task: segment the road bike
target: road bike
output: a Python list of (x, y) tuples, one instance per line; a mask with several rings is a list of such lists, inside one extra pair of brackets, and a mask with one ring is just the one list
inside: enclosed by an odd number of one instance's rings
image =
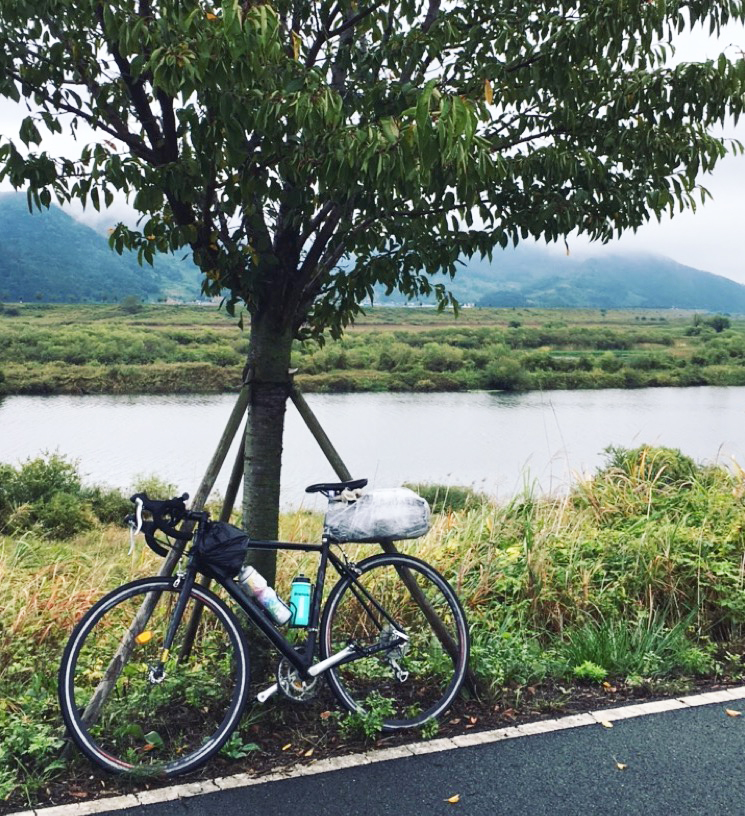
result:
[[(363, 713), (375, 710), (385, 732), (418, 727), (445, 714), (463, 685), (469, 657), (469, 635), (465, 613), (451, 585), (424, 560), (397, 552), (374, 555), (356, 562), (349, 557), (347, 543), (335, 539), (326, 526), (320, 543), (249, 540), (243, 533), (241, 561), (246, 549), (317, 553), (317, 568), (306, 626), (284, 630), (236, 576), (241, 563), (219, 564), (220, 549), (210, 551), (217, 560), (205, 557), (207, 543), (214, 542), (215, 524), (207, 512), (187, 510), (188, 496), (155, 502), (142, 493), (131, 497), (138, 509), (128, 520), (132, 529), (143, 531), (148, 546), (162, 556), (175, 548), (180, 564), (176, 575), (145, 578), (125, 584), (99, 600), (76, 625), (64, 650), (58, 677), (61, 712), (70, 737), (88, 758), (108, 772), (172, 776), (194, 770), (219, 752), (238, 726), (249, 697), (249, 645), (235, 606), (278, 652), (275, 682), (255, 695), (261, 704), (277, 693), (295, 702), (308, 702), (317, 694), (322, 676), (345, 710)], [(368, 484), (365, 479), (309, 486), (308, 492), (321, 493), (333, 503)], [(329, 565), (339, 577), (329, 592), (325, 587)], [(207, 586), (202, 574), (217, 585), (217, 592)]]

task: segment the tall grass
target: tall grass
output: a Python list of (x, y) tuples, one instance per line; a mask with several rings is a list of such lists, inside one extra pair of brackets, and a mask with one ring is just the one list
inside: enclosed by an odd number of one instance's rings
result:
[[(675, 450), (642, 447), (633, 451), (609, 450), (606, 467), (562, 497), (537, 497), (529, 488), (508, 503), (496, 505), (482, 497), (449, 490), (461, 509), (442, 503), (426, 538), (400, 543), (400, 548), (428, 560), (441, 570), (459, 593), (470, 618), (474, 669), (484, 698), (496, 701), (505, 693), (546, 681), (567, 685), (581, 678), (634, 684), (742, 671), (737, 654), (745, 625), (745, 518), (742, 501), (745, 494), (745, 473), (738, 468), (701, 467)], [(100, 524), (62, 540), (46, 533), (40, 515), (28, 530), (0, 538), (0, 579), (3, 589), (0, 617), (0, 799), (25, 787), (29, 802), (48, 776), (59, 772), (60, 726), (55, 697), (56, 670), (63, 645), (75, 621), (102, 593), (126, 580), (158, 571), (161, 561), (141, 546), (130, 556), (124, 529)], [(317, 540), (321, 525), (319, 516), (301, 512), (282, 518), (282, 536), (290, 540)], [(316, 567), (304, 554), (287, 554), (280, 562), (278, 589), (282, 595), (298, 570), (314, 576)], [(348, 545), (347, 554), (358, 559), (378, 551), (374, 545)]]

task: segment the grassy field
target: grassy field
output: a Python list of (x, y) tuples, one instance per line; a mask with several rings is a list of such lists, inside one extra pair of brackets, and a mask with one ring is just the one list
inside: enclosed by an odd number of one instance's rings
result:
[[(458, 317), (424, 308), (373, 308), (338, 342), (296, 344), (293, 361), (301, 388), (307, 392), (392, 391), (451, 391), (475, 389), (517, 390), (745, 384), (745, 319), (666, 311), (641, 311), (502, 309), (463, 309)], [(0, 394), (225, 392), (239, 387), (247, 349), (247, 334), (233, 318), (214, 307), (151, 305), (133, 309), (108, 305), (45, 306), (32, 305), (0, 306)]]
[[(643, 447), (633, 450), (611, 450), (605, 468), (561, 498), (542, 498), (526, 493), (498, 506), (466, 489), (418, 486), (435, 510), (432, 531), (424, 538), (401, 546), (436, 565), (459, 591), (470, 620), (473, 644), (472, 667), (478, 680), (483, 711), (518, 711), (538, 705), (541, 688), (561, 688), (562, 694), (551, 698), (550, 711), (560, 711), (580, 689), (655, 691), (687, 690), (699, 678), (737, 680), (743, 675), (742, 648), (745, 620), (743, 550), (745, 546), (745, 472), (700, 466), (676, 451)], [(128, 504), (119, 494), (82, 487), (76, 468), (57, 456), (0, 469), (0, 576), (4, 591), (0, 637), (0, 811), (48, 800), (50, 787), (70, 799), (90, 777), (90, 767), (81, 758), (64, 759), (55, 685), (60, 652), (74, 622), (103, 592), (133, 577), (155, 573), (161, 563), (145, 548), (129, 556), (125, 530), (110, 523)], [(257, 743), (259, 752), (268, 751), (283, 708), (272, 705), (258, 726), (255, 710), (247, 711), (243, 738)], [(282, 518), (282, 537), (298, 540), (318, 538), (320, 517), (298, 514)], [(326, 734), (343, 725), (343, 720), (320, 720), (316, 710), (294, 709), (306, 732)], [(280, 564), (279, 592), (286, 595), (291, 577), (300, 569), (312, 575), (312, 568), (291, 555)], [(222, 768), (228, 772), (251, 766), (251, 757)], [(349, 545), (350, 555), (373, 552), (371, 545)], [(168, 494), (168, 485), (148, 484), (151, 495)], [(107, 790), (114, 784), (104, 776), (99, 783)]]

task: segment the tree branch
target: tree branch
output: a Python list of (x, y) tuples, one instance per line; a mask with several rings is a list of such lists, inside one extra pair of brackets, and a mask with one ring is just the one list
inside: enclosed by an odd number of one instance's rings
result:
[(308, 276), (312, 275), (312, 271), (316, 266), (341, 219), (343, 212), (343, 208), (337, 204), (333, 204), (325, 217), (323, 225), (298, 271), (298, 279), (302, 280)]
[(102, 7), (98, 5), (95, 12), (102, 33), (119, 70), (120, 76), (126, 87), (140, 123), (147, 135), (153, 150), (162, 155), (163, 162), (169, 161), (164, 154), (164, 147), (162, 134), (157, 119), (152, 112), (142, 82), (133, 78), (131, 72), (131, 65), (120, 52), (117, 44), (109, 39), (106, 33)]
[(318, 34), (308, 53), (305, 63), (306, 67), (310, 67), (314, 64), (318, 54), (323, 45), (335, 37), (342, 37), (342, 42), (350, 42), (351, 36), (343, 37), (344, 34), (352, 29), (362, 20), (366, 18), (382, 7), (387, 0), (377, 0), (379, 1), (352, 15), (336, 28), (332, 30), (326, 30)]

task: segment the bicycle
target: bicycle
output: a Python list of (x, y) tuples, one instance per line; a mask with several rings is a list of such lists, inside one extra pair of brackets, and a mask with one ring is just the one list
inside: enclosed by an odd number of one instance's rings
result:
[[(176, 548), (181, 565), (176, 575), (145, 578), (130, 582), (104, 596), (77, 622), (64, 651), (58, 677), (61, 711), (69, 736), (89, 759), (108, 772), (172, 776), (194, 770), (216, 754), (236, 730), (249, 697), (249, 648), (243, 627), (228, 603), (196, 579), (199, 573), (216, 582), (279, 654), (275, 682), (255, 696), (262, 704), (277, 692), (295, 702), (306, 702), (316, 695), (322, 675), (343, 708), (351, 712), (377, 711), (383, 732), (419, 727), (443, 714), (450, 706), (464, 682), (469, 654), (469, 632), (463, 608), (449, 583), (425, 561), (403, 553), (374, 555), (356, 563), (348, 557), (344, 545), (325, 530), (320, 543), (248, 540), (244, 532), (240, 558), (226, 565), (203, 557), (214, 525), (207, 512), (186, 510), (187, 496), (156, 502), (143, 493), (132, 497), (138, 511), (127, 518), (132, 532), (142, 530), (147, 545), (161, 556)], [(247, 549), (318, 553), (318, 564), (305, 635), (295, 642), (281, 631), (258, 601), (235, 578)], [(368, 484), (363, 480), (311, 485), (306, 491), (321, 493), (332, 502)], [(328, 564), (338, 573), (338, 581), (324, 598)]]

